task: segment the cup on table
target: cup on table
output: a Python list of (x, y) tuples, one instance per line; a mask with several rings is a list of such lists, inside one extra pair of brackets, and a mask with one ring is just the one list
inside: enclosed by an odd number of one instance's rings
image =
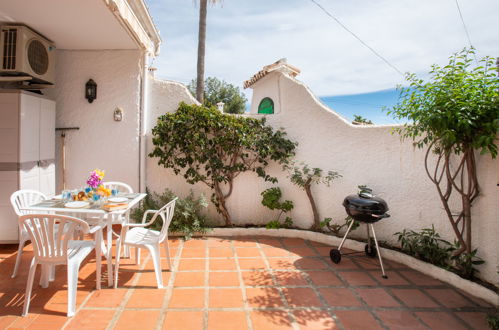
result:
[(71, 201), (72, 199), (71, 191), (69, 190), (63, 190), (61, 196), (62, 200), (65, 202)]
[(100, 200), (101, 196), (100, 195), (95, 193), (95, 194), (92, 195), (92, 200), (94, 204), (98, 204)]
[(118, 189), (114, 188), (111, 190), (111, 193), (114, 198), (115, 197), (117, 196), (119, 192)]

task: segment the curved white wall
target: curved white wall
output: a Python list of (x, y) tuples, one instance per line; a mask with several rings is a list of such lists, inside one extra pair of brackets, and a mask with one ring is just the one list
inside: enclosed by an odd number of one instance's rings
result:
[[(428, 179), (424, 169), (424, 154), (422, 150), (414, 149), (410, 141), (401, 142), (399, 136), (391, 134), (392, 126), (354, 126), (318, 101), (307, 87), (298, 81), (278, 73), (272, 73), (255, 83), (251, 111), (257, 117), (255, 109), (263, 97), (271, 97), (279, 108), (274, 115), (267, 115), (268, 123), (276, 128), (284, 127), (290, 138), (299, 143), (295, 160), (304, 161), (313, 167), (337, 171), (343, 176), (330, 186), (313, 186), (313, 192), (322, 218), (331, 217), (342, 224), (346, 214), (341, 202), (346, 195), (356, 193), (358, 184), (366, 184), (389, 203), (391, 218), (382, 221), (375, 226), (379, 239), (394, 244), (396, 240), (394, 233), (405, 228), (419, 229), (435, 225), (436, 230), (449, 240), (453, 240), (453, 233), (444, 213), (434, 186)], [(496, 185), (499, 178), (499, 160), (492, 160), (488, 157), (478, 157), (478, 164), (482, 194), (473, 209), (473, 239), (479, 250), (480, 256), (488, 262), (480, 268), (480, 276), (491, 282), (497, 282), (498, 246), (497, 206), (499, 199), (499, 189)], [(234, 190), (227, 203), (235, 224), (264, 224), (277, 215), (261, 205), (261, 191), (273, 185), (256, 178), (255, 174), (249, 173), (237, 178)], [(293, 185), (276, 164), (269, 166), (269, 171), (280, 179), (278, 185), (283, 190), (284, 198), (292, 200), (296, 206), (291, 214), (295, 225), (302, 228), (310, 227), (313, 217), (305, 192)], [(162, 191), (166, 186), (183, 195), (190, 189), (210, 193), (203, 185), (193, 186), (186, 184), (182, 176), (173, 176), (172, 171), (158, 168), (154, 159), (148, 161), (148, 186), (155, 191)], [(165, 86), (161, 89), (156, 88), (154, 93), (167, 93), (162, 96), (155, 95), (157, 114), (151, 116), (156, 119), (158, 114), (175, 110), (179, 99), (186, 101), (192, 98), (185, 90), (177, 86)], [(365, 237), (365, 228), (359, 228), (353, 236)], [(210, 215), (217, 215), (211, 207)]]

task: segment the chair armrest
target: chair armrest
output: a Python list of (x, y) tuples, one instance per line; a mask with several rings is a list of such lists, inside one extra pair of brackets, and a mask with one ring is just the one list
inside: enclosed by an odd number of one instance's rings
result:
[(92, 234), (96, 233), (96, 232), (101, 230), (106, 226), (103, 224), (95, 224), (97, 225), (92, 225), (90, 228), (89, 233)]
[(146, 210), (143, 215), (142, 222), (142, 223), (146, 223), (145, 222), (147, 218), (147, 215), (151, 213), (155, 213), (159, 211), (157, 210)]

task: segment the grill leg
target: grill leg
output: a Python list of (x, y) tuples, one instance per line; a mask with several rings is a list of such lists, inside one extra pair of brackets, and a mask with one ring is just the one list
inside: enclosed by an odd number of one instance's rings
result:
[(371, 225), (367, 224), (366, 229), (367, 227), (367, 248), (369, 253), (371, 253), (371, 237), (369, 227)]
[(353, 226), (354, 222), (353, 218), (348, 228), (338, 248), (338, 251), (340, 251), (350, 231), (352, 226)]
[(387, 276), (386, 276), (383, 264), (381, 253), (379, 246), (374, 229), (374, 228), (373, 224), (372, 224), (367, 225), (371, 227), (371, 228), (375, 244), (377, 251), (378, 257), (379, 259), (382, 272), (382, 276), (383, 278), (387, 278)]

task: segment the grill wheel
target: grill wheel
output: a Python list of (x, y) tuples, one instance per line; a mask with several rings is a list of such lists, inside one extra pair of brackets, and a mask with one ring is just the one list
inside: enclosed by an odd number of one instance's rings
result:
[(333, 263), (337, 264), (340, 263), (341, 259), (341, 252), (337, 249), (334, 249), (330, 250), (330, 257), (333, 262)]

